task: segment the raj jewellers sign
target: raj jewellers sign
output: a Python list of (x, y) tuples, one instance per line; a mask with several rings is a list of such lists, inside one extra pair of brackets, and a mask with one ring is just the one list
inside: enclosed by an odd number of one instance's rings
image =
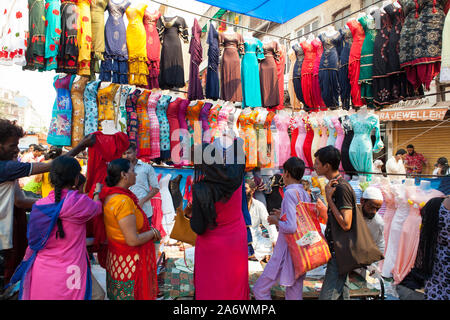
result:
[(377, 112), (380, 121), (415, 121), (438, 120), (443, 120), (448, 109), (448, 106), (436, 107), (431, 107), (426, 98), (421, 100), (401, 102), (397, 104), (393, 105), (393, 108), (387, 109)]

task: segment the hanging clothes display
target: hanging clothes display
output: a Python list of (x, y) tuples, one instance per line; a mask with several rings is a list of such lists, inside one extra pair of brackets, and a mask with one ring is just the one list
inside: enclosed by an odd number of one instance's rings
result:
[(216, 132), (218, 129), (218, 119), (220, 111), (222, 107), (222, 106), (218, 104), (213, 107), (210, 110), (208, 117), (208, 122), (210, 129), (210, 138), (209, 143), (213, 142), (215, 138), (216, 134)]
[[(195, 102), (188, 106), (186, 114), (187, 123), (188, 127), (189, 135), (190, 133), (191, 142), (190, 146), (197, 145), (201, 145), (202, 141), (202, 128), (201, 123), (199, 120), (200, 113), (205, 102), (199, 100)], [(226, 121), (225, 124), (226, 127)]]
[(240, 59), (240, 55), (244, 53), (244, 43), (242, 35), (238, 33), (231, 34), (219, 33), (219, 45), (222, 52), (223, 50), (221, 65), (221, 79), (220, 83), (221, 87), (221, 99), (228, 101), (238, 102), (242, 101), (241, 72)]
[(158, 20), (157, 27), (161, 44), (160, 74), (158, 79), (160, 87), (164, 89), (176, 87), (180, 88), (185, 86), (185, 80), (183, 62), (182, 50), (180, 38), (186, 43), (188, 43), (188, 29), (184, 18), (177, 16), (169, 18), (162, 16)]
[(149, 115), (147, 112), (147, 108), (150, 91), (147, 90), (143, 90), (137, 100), (136, 106), (136, 110), (138, 118), (138, 138), (139, 140), (137, 152), (137, 157), (144, 161), (150, 161), (151, 145), (151, 136)]
[(72, 135), (71, 146), (74, 147), (81, 141), (84, 136), (84, 131), (85, 107), (83, 98), (84, 94), (85, 88), (90, 78), (83, 76), (77, 76), (74, 81), (71, 90), (72, 110)]
[[(341, 151), (344, 138), (345, 138), (345, 133), (340, 121), (338, 117), (333, 117), (332, 116), (331, 121), (334, 125), (336, 132), (336, 140), (334, 146), (340, 151)], [(342, 162), (340, 165), (342, 171)]]
[(298, 117), (297, 120), (298, 136), (296, 141), (295, 148), (297, 156), (305, 162), (306, 163), (304, 164), (309, 166), (304, 153), (303, 149), (303, 145), (306, 139), (307, 132), (305, 124), (303, 117)]
[(353, 126), (352, 128), (352, 123), (348, 115), (346, 115), (340, 118), (342, 128), (344, 132), (344, 138), (342, 142), (340, 152), (341, 150), (341, 159), (340, 170), (344, 170), (347, 175), (353, 176), (355, 171), (356, 171), (350, 159), (349, 152), (350, 146), (352, 142), (354, 135)]
[(245, 39), (244, 48), (244, 52), (241, 64), (241, 73), (243, 96), (243, 107), (258, 107), (262, 106), (260, 83), (259, 62), (264, 59), (263, 44), (259, 39), (254, 38)]
[(148, 7), (144, 13), (143, 21), (146, 34), (147, 65), (148, 65), (147, 85), (146, 88), (148, 89), (159, 88), (158, 78), (160, 70), (160, 56), (161, 46), (157, 28), (156, 25), (158, 20), (161, 16), (160, 11), (150, 12)]
[(45, 70), (48, 71), (55, 70), (57, 67), (57, 57), (59, 50), (59, 46), (61, 34), (61, 17), (60, 12), (61, 6), (60, 1), (56, 0), (47, 0), (45, 7), (45, 61)]
[(92, 37), (91, 18), (90, 6), (91, 0), (78, 0), (77, 5), (78, 7), (80, 28), (78, 29), (78, 33), (77, 40), (79, 49), (78, 62), (78, 75), (90, 75), (90, 71), (91, 69), (90, 65), (91, 55)]
[(124, 84), (128, 83), (128, 53), (126, 37), (126, 30), (123, 16), (131, 3), (127, 0), (116, 1), (114, 0), (109, 0), (107, 8), (109, 15), (104, 29), (105, 35), (105, 44), (104, 61), (102, 61), (100, 71), (100, 80), (116, 83)]
[(296, 62), (296, 55), (294, 50), (290, 48), (289, 52), (290, 67), (289, 71), (288, 90), (290, 103), (294, 110), (298, 110), (302, 108), (302, 107), (301, 103), (296, 94), (294, 88), (293, 78), (295, 62)]
[(352, 37), (352, 33), (347, 25), (340, 30), (341, 51), (339, 55), (339, 84), (342, 107), (345, 110), (350, 110), (351, 85), (349, 79), (349, 62), (350, 52), (352, 45), (353, 40)]
[[(179, 129), (180, 129), (178, 117), (179, 109), (181, 103), (183, 99), (179, 97), (172, 97), (172, 98), (168, 105), (166, 115), (167, 113), (167, 118), (169, 123), (170, 135), (170, 149), (173, 150), (178, 145), (180, 141), (179, 134)], [(149, 115), (150, 117), (150, 113), (149, 111)]]
[[(384, 145), (381, 139), (378, 116), (371, 114), (365, 116), (359, 113), (355, 113), (349, 117), (353, 129), (354, 135), (349, 150), (349, 157), (352, 164), (356, 171), (363, 172), (373, 172), (373, 153), (379, 153), (384, 146)], [(372, 142), (370, 137), (373, 129), (375, 129), (375, 134), (376, 140), (372, 148)], [(364, 174), (370, 182), (371, 175)]]
[(11, 65), (14, 63), (20, 66), (26, 66), (26, 61), (25, 52), (27, 48), (27, 34), (29, 31), (29, 12), (27, 0), (16, 0), (14, 1), (3, 1), (0, 5), (0, 64)]
[(276, 167), (282, 167), (285, 162), (289, 159), (291, 154), (290, 149), (290, 140), (288, 132), (288, 129), (290, 118), (288, 114), (284, 112), (280, 112), (276, 114), (273, 120), (276, 126), (278, 133), (278, 162), (276, 163)]
[(239, 122), (240, 130), (239, 135), (244, 141), (244, 151), (246, 155), (246, 163), (245, 170), (250, 171), (257, 167), (258, 163), (258, 155), (257, 138), (257, 134), (254, 125), (255, 125), (258, 112), (257, 110), (245, 109), (241, 113), (239, 117)]
[(128, 25), (126, 31), (126, 38), (128, 53), (128, 83), (136, 85), (147, 86), (147, 76), (149, 72), (147, 64), (146, 32), (143, 21), (145, 12), (147, 5), (142, 3), (135, 6), (129, 6), (125, 11), (128, 21)]
[(115, 102), (116, 100), (115, 107), (116, 113), (115, 122), (115, 126), (117, 130), (121, 132), (126, 133), (128, 132), (127, 123), (127, 112), (126, 108), (127, 98), (131, 89), (133, 89), (129, 86), (123, 85), (122, 84), (116, 94)]
[(218, 72), (220, 55), (219, 44), (219, 34), (212, 23), (210, 23), (207, 39), (208, 49), (208, 65), (206, 77), (206, 82), (205, 95), (207, 99), (218, 99), (220, 95), (219, 86), (219, 77)]
[(319, 108), (314, 97), (313, 90), (313, 74), (314, 64), (316, 57), (317, 51), (314, 50), (314, 46), (309, 41), (304, 41), (300, 43), (304, 53), (304, 58), (301, 71), (301, 77), (302, 77), (301, 81), (303, 96), (306, 104), (311, 107), (311, 112), (317, 112)]
[(257, 139), (257, 155), (258, 167), (266, 166), (269, 162), (271, 160), (267, 158), (267, 131), (263, 128), (269, 113), (267, 109), (262, 108), (258, 108), (258, 114), (256, 120), (255, 127)]
[(56, 146), (71, 146), (72, 110), (72, 102), (70, 92), (75, 75), (67, 75), (63, 77), (56, 75), (53, 82), (56, 92), (56, 97), (52, 111), (52, 117), (49, 128), (47, 139), (47, 143)]
[(199, 26), (197, 19), (194, 19), (194, 23), (191, 32), (192, 34), (189, 50), (191, 57), (189, 76), (188, 97), (189, 100), (203, 99), (204, 98), (202, 86), (199, 73), (199, 66), (202, 61), (203, 57), (203, 51), (200, 38), (202, 32)]
[(323, 119), (325, 127), (328, 132), (327, 137), (328, 137), (325, 145), (327, 146), (329, 145), (334, 146), (336, 142), (337, 135), (335, 126), (330, 117), (325, 116)]
[(91, 12), (91, 30), (92, 34), (91, 61), (91, 80), (95, 75), (95, 73), (100, 73), (100, 67), (99, 63), (104, 59), (103, 54), (105, 51), (105, 30), (104, 13), (108, 4), (108, 0), (91, 0), (91, 4), (90, 8)]
[(295, 147), (299, 132), (297, 124), (297, 122), (294, 116), (293, 115), (290, 117), (288, 130), (290, 133), (290, 143), (291, 157), (296, 157), (297, 155)]
[(325, 118), (319, 118), (319, 126), (320, 130), (319, 132), (320, 138), (319, 149), (323, 148), (323, 147), (327, 146), (328, 138), (328, 127)]
[(88, 135), (98, 130), (98, 113), (97, 94), (99, 85), (101, 81), (96, 79), (95, 81), (89, 82), (86, 86), (84, 92), (83, 98), (85, 110), (84, 131), (84, 135)]
[(336, 31), (333, 35), (329, 35), (326, 33), (320, 34), (319, 37), (323, 44), (324, 51), (321, 58), (319, 70), (319, 82), (321, 93), (321, 95), (326, 107), (335, 110), (339, 105), (339, 91), (338, 68), (339, 59), (337, 49), (340, 33)]
[(309, 117), (309, 122), (314, 133), (314, 135), (311, 144), (311, 149), (310, 151), (312, 163), (314, 163), (315, 155), (316, 151), (321, 148), (320, 147), (321, 135), (319, 123), (319, 119), (315, 117)]
[(274, 138), (273, 129), (272, 131), (273, 118), (275, 117), (276, 113), (270, 110), (266, 117), (265, 123), (264, 124), (264, 128), (267, 133), (267, 148), (266, 165), (261, 166), (261, 168), (272, 168), (275, 166), (276, 160), (276, 143)]
[(352, 103), (354, 107), (360, 107), (364, 104), (361, 98), (361, 91), (360, 84), (358, 83), (360, 71), (360, 67), (361, 51), (364, 40), (365, 35), (364, 30), (361, 24), (355, 19), (352, 19), (347, 22), (347, 26), (348, 26), (352, 33), (353, 39), (350, 51), (348, 66), (349, 80), (350, 80), (351, 90)]
[[(26, 59), (27, 65), (22, 69), (27, 70), (36, 70), (43, 71), (45, 67), (45, 62), (44, 58), (45, 54), (45, 19), (41, 18), (45, 16), (45, 0), (33, 0), (28, 2), (29, 18), (27, 44), (26, 54)], [(3, 36), (1, 41), (4, 41)]]
[(77, 63), (79, 51), (78, 47), (77, 38), (79, 22), (78, 9), (76, 4), (71, 0), (61, 0), (61, 28), (60, 45), (57, 58), (57, 65), (56, 73), (70, 73), (75, 74), (77, 71)]
[[(450, 15), (448, 11), (445, 19), (444, 26), (442, 36), (442, 55), (441, 53), (442, 59), (441, 64), (440, 79), (439, 79), (441, 83), (450, 83)], [(446, 5), (449, 6), (449, 4)]]
[(102, 130), (101, 123), (105, 120), (115, 120), (115, 112), (113, 104), (113, 100), (119, 87), (117, 84), (110, 84), (106, 83), (106, 86), (102, 88), (105, 83), (101, 83), (99, 87), (97, 94), (98, 104), (98, 130)]
[[(190, 139), (188, 142), (188, 127), (186, 119), (187, 108), (188, 108), (190, 102), (186, 99), (185, 99), (180, 103), (178, 117), (180, 128), (180, 142), (182, 142), (183, 146), (188, 146), (190, 142)], [(184, 159), (183, 159), (180, 164), (183, 165), (187, 165), (188, 163), (187, 159)], [(188, 156), (183, 154), (183, 150), (180, 150), (180, 156), (184, 156), (186, 158)], [(186, 150), (186, 152), (190, 152), (190, 148), (189, 150)]]
[(202, 129), (202, 142), (207, 143), (209, 143), (211, 139), (210, 133), (209, 131), (210, 129), (208, 121), (209, 112), (210, 112), (212, 105), (212, 103), (206, 102), (203, 106), (201, 111), (200, 113), (199, 120), (201, 121)]
[(360, 67), (359, 82), (361, 89), (361, 98), (365, 100), (366, 104), (370, 107), (373, 107), (372, 77), (373, 73), (373, 59), (374, 43), (376, 35), (375, 20), (372, 16), (368, 15), (362, 17), (358, 20), (362, 26), (364, 30), (365, 35), (363, 45), (361, 50)]
[(272, 41), (272, 42), (264, 44), (263, 43), (264, 59), (260, 64), (260, 84), (261, 90), (262, 104), (264, 107), (271, 108), (276, 106), (280, 103), (279, 88), (278, 83), (277, 68), (275, 60), (279, 60), (279, 45), (277, 41)]
[(304, 54), (303, 50), (299, 44), (294, 44), (291, 48), (295, 51), (296, 57), (296, 61), (294, 65), (293, 79), (293, 83), (295, 94), (296, 94), (298, 99), (303, 103), (303, 109), (308, 112), (311, 110), (311, 106), (306, 105), (303, 95), (302, 87), (301, 82), (301, 74), (302, 66), (304, 58)]
[(156, 113), (158, 120), (159, 124), (160, 136), (160, 157), (162, 160), (166, 160), (170, 158), (170, 129), (169, 122), (167, 116), (167, 110), (171, 97), (168, 95), (164, 95), (160, 97), (156, 106)]
[(315, 38), (311, 43), (313, 46), (315, 54), (315, 57), (313, 69), (312, 90), (313, 97), (314, 103), (320, 110), (325, 110), (327, 109), (321, 95), (321, 92), (319, 80), (319, 74), (320, 64), (321, 58), (323, 54), (323, 45), (319, 38)]
[(279, 45), (279, 59), (275, 60), (277, 67), (278, 87), (279, 99), (280, 103), (276, 106), (275, 107), (276, 110), (280, 110), (284, 109), (284, 76), (286, 60), (286, 47), (283, 45)]
[(147, 104), (147, 112), (149, 120), (150, 149), (149, 158), (154, 159), (160, 158), (161, 154), (160, 139), (160, 126), (158, 117), (156, 112), (159, 99), (161, 98), (161, 94), (154, 92), (149, 96)]
[(315, 133), (309, 120), (310, 120), (308, 116), (306, 119), (304, 119), (306, 130), (306, 136), (303, 145), (303, 153), (305, 157), (307, 167), (312, 168), (314, 164), (312, 159), (312, 155), (311, 148)]
[(139, 122), (137, 113), (136, 108), (138, 99), (141, 93), (140, 89), (136, 89), (129, 93), (126, 100), (127, 124), (127, 133), (130, 144), (134, 144), (138, 150), (139, 144), (138, 138), (139, 134)]

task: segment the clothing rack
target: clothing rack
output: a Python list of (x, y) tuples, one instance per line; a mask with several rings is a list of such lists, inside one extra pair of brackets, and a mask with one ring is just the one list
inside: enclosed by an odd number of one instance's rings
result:
[(168, 4), (153, 0), (150, 0), (150, 1), (160, 5), (168, 7), (188, 13), (194, 15), (201, 17), (218, 22), (233, 26), (239, 28), (241, 28), (255, 32), (261, 33), (270, 36), (289, 41), (289, 39), (285, 37), (272, 34), (252, 28), (243, 26), (211, 17), (197, 13), (184, 9)]

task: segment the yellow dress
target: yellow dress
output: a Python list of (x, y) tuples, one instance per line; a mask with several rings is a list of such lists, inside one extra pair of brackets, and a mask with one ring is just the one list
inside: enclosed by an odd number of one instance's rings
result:
[(244, 140), (244, 149), (246, 156), (246, 171), (250, 171), (257, 167), (258, 163), (258, 155), (257, 140), (257, 136), (255, 128), (256, 119), (258, 114), (258, 110), (254, 110), (249, 113), (241, 113), (238, 120), (240, 128), (239, 136)]
[(146, 31), (143, 22), (143, 18), (147, 5), (142, 3), (134, 7), (131, 6), (126, 9), (127, 20), (129, 21), (126, 32), (126, 37), (129, 59), (129, 84), (140, 85), (147, 85), (147, 77), (148, 71), (147, 62)]
[(78, 75), (90, 75), (90, 62), (91, 58), (92, 38), (91, 21), (90, 0), (78, 0), (77, 6), (79, 11), (80, 19), (78, 19), (80, 24), (78, 29), (77, 38), (79, 51), (78, 58)]
[(101, 125), (102, 121), (107, 120), (115, 120), (115, 109), (113, 104), (113, 100), (120, 85), (111, 83), (109, 86), (98, 90), (97, 96), (98, 104), (98, 130), (100, 131), (102, 130)]

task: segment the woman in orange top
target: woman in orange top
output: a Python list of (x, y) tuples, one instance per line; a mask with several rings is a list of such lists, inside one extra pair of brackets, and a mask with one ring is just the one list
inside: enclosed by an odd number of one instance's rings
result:
[(103, 201), (104, 221), (108, 243), (108, 248), (106, 260), (106, 269), (107, 295), (110, 300), (155, 300), (157, 293), (157, 282), (155, 249), (153, 241), (157, 241), (161, 239), (159, 232), (154, 228), (150, 226), (148, 220), (139, 205), (136, 197), (128, 188), (135, 184), (136, 178), (133, 165), (126, 159), (115, 159), (108, 165), (106, 181), (107, 186), (103, 187), (99, 197)]

